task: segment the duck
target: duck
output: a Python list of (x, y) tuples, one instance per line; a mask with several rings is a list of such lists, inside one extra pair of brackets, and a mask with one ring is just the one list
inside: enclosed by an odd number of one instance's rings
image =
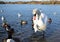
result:
[(27, 23), (27, 21), (23, 20), (20, 21), (21, 25), (26, 25)]
[(52, 21), (52, 19), (50, 18), (48, 18), (48, 23), (51, 23)]

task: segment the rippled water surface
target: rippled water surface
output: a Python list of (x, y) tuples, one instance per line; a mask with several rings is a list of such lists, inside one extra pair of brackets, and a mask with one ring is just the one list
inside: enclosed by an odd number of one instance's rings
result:
[[(47, 5), (33, 4), (0, 4), (0, 29), (1, 33), (0, 34), (0, 38), (3, 38), (4, 36), (7, 37), (7, 34), (5, 30), (3, 30), (5, 29), (1, 27), (2, 21), (1, 22), (1, 18), (3, 15), (11, 26), (13, 29), (14, 27), (15, 32), (13, 37), (21, 38), (19, 39), (23, 42), (60, 42), (60, 5)], [(32, 28), (31, 24), (32, 26), (32, 21), (31, 21), (33, 14), (32, 16), (32, 11), (35, 7), (36, 8), (40, 10), (41, 9), (43, 13), (45, 13), (48, 17), (52, 19), (52, 23), (50, 24), (48, 24), (45, 35), (45, 38), (40, 37), (42, 36), (38, 36), (34, 38), (30, 37), (34, 35), (32, 35), (34, 31), (33, 32)], [(28, 22), (26, 25), (21, 26), (19, 22), (21, 21), (19, 20), (24, 20)], [(20, 13), (21, 15), (20, 19), (19, 17), (18, 19), (18, 15), (16, 14)], [(1, 11), (2, 9), (2, 13)], [(2, 37), (2, 35), (3, 35), (3, 36)]]

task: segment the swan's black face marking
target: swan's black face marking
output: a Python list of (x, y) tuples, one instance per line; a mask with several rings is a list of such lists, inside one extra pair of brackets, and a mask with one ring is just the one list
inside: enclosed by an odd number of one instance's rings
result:
[(36, 14), (32, 15), (35, 16), (36, 16)]

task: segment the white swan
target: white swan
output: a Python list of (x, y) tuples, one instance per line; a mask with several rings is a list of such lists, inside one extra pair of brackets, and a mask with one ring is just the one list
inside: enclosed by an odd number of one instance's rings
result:
[[(33, 27), (35, 32), (40, 31), (45, 31), (46, 30), (47, 22), (47, 16), (39, 11), (40, 10), (34, 9), (33, 11), (33, 15), (37, 15), (35, 16), (33, 16), (33, 22), (34, 26)], [(35, 21), (34, 18), (34, 17), (36, 17)]]
[(46, 30), (47, 22), (47, 16), (45, 16), (42, 12), (39, 18), (40, 19), (36, 21), (39, 21), (37, 23), (38, 27), (38, 31), (45, 31)]

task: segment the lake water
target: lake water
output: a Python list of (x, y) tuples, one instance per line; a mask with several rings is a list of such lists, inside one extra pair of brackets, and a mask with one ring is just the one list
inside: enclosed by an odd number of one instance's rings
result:
[[(11, 26), (13, 29), (14, 27), (15, 33), (13, 37), (16, 37), (21, 38), (19, 39), (23, 42), (60, 42), (60, 5), (47, 5), (33, 4), (0, 4), (0, 31), (4, 32), (2, 33), (0, 33), (0, 38), (8, 37), (7, 36), (7, 34), (5, 30), (3, 30), (5, 29), (1, 27), (2, 22), (1, 18), (3, 15)], [(31, 22), (32, 16), (33, 16), (32, 11), (35, 7), (36, 8), (40, 10), (41, 9), (43, 13), (45, 13), (48, 17), (52, 19), (52, 23), (50, 24), (48, 24), (45, 35), (45, 38), (38, 38), (38, 37), (34, 39), (30, 38), (32, 39), (26, 39), (29, 38), (31, 35), (32, 37), (32, 35), (34, 31), (33, 32), (32, 28), (31, 24), (32, 26), (32, 20)], [(19, 22), (21, 21), (19, 20), (24, 20), (28, 22), (28, 24), (21, 26)], [(20, 13), (21, 15), (20, 19), (19, 17), (18, 19), (18, 15), (16, 14)], [(1, 11), (2, 9), (2, 13)], [(3, 36), (2, 37), (2, 35), (3, 35)]]

